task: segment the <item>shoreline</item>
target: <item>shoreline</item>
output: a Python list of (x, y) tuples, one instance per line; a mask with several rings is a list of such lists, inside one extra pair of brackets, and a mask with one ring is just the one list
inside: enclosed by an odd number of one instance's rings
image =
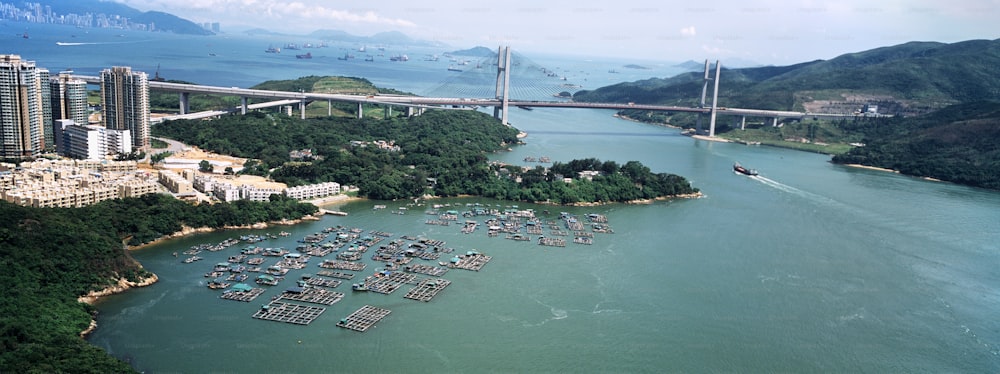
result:
[(896, 170), (885, 168), (870, 166), (859, 164), (842, 164), (845, 166), (864, 169), (881, 171), (894, 173), (899, 174), (900, 174), (900, 172)]

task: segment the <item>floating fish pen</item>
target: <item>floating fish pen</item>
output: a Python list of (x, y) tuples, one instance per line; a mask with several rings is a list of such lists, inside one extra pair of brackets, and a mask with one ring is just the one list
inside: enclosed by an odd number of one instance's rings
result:
[(180, 262), (187, 264), (202, 260), (203, 258), (199, 256), (193, 256), (186, 258)]
[(568, 232), (557, 229), (550, 231), (550, 235), (559, 236), (568, 236), (569, 234)]
[(591, 213), (586, 216), (590, 222), (595, 223), (607, 223), (608, 221), (607, 217), (604, 215)]
[(479, 271), (483, 266), (489, 262), (492, 258), (491, 256), (475, 253), (455, 258), (453, 257), (451, 267), (456, 268), (475, 271)]
[(506, 239), (518, 241), (530, 241), (531, 239), (530, 237), (522, 234), (517, 233), (515, 234), (507, 234)]
[(338, 287), (342, 282), (341, 280), (325, 278), (314, 277), (306, 280), (306, 284), (313, 286), (325, 287), (334, 288)]
[(203, 275), (207, 278), (217, 278), (222, 276), (226, 274), (225, 273), (224, 271), (212, 271), (207, 273), (206, 273)]
[(307, 288), (293, 287), (281, 294), (276, 300), (283, 299), (325, 305), (332, 305), (342, 300), (345, 294), (338, 292), (331, 291), (321, 288), (315, 288), (311, 287)]
[(430, 225), (449, 226), (450, 225), (450, 221), (436, 220), (427, 220), (426, 219), (425, 224)]
[(319, 266), (324, 268), (338, 270), (362, 271), (366, 268), (366, 263), (345, 261), (330, 260), (326, 260), (319, 264)]
[(566, 247), (566, 240), (561, 238), (540, 237), (538, 243), (540, 245), (546, 246), (561, 247)]
[(529, 225), (527, 226), (526, 227), (526, 232), (531, 235), (542, 235), (543, 233), (543, 229), (541, 226), (535, 225)]
[(264, 248), (262, 247), (257, 246), (253, 247), (248, 247), (241, 250), (242, 255), (243, 254), (250, 255), (257, 255), (261, 254), (264, 250)]
[(593, 239), (591, 238), (582, 237), (578, 237), (573, 239), (573, 243), (579, 244), (592, 245), (593, 243)]
[(262, 255), (266, 256), (277, 257), (283, 256), (289, 253), (290, 252), (286, 249), (282, 248), (266, 248), (262, 254)]
[(593, 238), (594, 236), (594, 234), (589, 232), (583, 231), (575, 231), (574, 234), (575, 237), (582, 237)]
[(364, 306), (338, 322), (337, 326), (360, 332), (364, 332), (392, 312), (389, 310), (375, 307), (368, 305)]
[(320, 271), (316, 273), (317, 275), (330, 277), (349, 280), (353, 278), (356, 275), (353, 273), (349, 273), (333, 271), (329, 271), (323, 270), (325, 271)]
[(393, 233), (378, 231), (373, 231), (375, 230), (371, 231), (370, 230), (370, 234), (381, 237), (391, 237), (395, 235)]
[(262, 257), (254, 257), (256, 258), (251, 258), (246, 261), (247, 265), (260, 265), (266, 260)]
[(233, 263), (243, 263), (248, 257), (249, 256), (245, 254), (241, 254), (239, 255), (235, 255), (231, 256), (228, 258), (228, 262)]
[(584, 229), (584, 224), (578, 221), (574, 218), (568, 218), (570, 219), (566, 219), (565, 224), (566, 228), (572, 231), (579, 231)]
[(368, 290), (384, 294), (390, 294), (399, 288), (404, 284), (412, 282), (416, 279), (415, 275), (402, 272), (392, 272), (392, 273), (370, 277), (364, 282), (368, 289)]
[(301, 240), (301, 242), (306, 243), (318, 243), (324, 240), (328, 237), (329, 233), (313, 233), (315, 234), (308, 235)]
[(302, 305), (273, 301), (261, 307), (252, 317), (258, 319), (296, 324), (303, 325), (307, 325), (320, 316), (327, 308)]
[(609, 225), (603, 224), (598, 224), (594, 223), (596, 224), (592, 224), (592, 231), (596, 233), (614, 233), (613, 229), (611, 229)]
[(444, 221), (457, 221), (459, 216), (457, 212), (453, 211), (449, 211), (449, 212), (442, 214), (438, 215), (438, 219)]
[(426, 302), (430, 301), (435, 296), (452, 282), (442, 279), (426, 279), (421, 281), (414, 287), (408, 291), (404, 297), (410, 299)]
[(428, 275), (433, 276), (439, 276), (443, 275), (448, 272), (449, 268), (430, 265), (422, 264), (416, 264), (404, 267), (404, 271), (408, 272)]
[(469, 234), (473, 232), (477, 229), (478, 225), (479, 224), (475, 221), (471, 220), (467, 220), (463, 226), (461, 230), (461, 232), (465, 234)]
[(359, 261), (362, 257), (362, 252), (348, 251), (346, 252), (339, 253), (335, 256), (338, 260), (349, 261)]
[[(228, 300), (247, 302), (252, 301), (265, 292), (265, 288), (250, 288), (245, 290), (237, 289), (238, 284), (227, 290), (219, 297)], [(243, 286), (250, 287), (245, 285)]]

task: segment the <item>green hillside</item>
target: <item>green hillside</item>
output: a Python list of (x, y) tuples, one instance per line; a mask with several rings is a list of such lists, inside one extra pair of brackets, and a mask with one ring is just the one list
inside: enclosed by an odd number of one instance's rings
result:
[(860, 164), (897, 170), (904, 174), (928, 177), (967, 185), (1000, 190), (1000, 102), (976, 102), (952, 106), (922, 117), (884, 119), (868, 123), (854, 130), (865, 134), (865, 146), (855, 148), (845, 154), (833, 157), (833, 161), (839, 163)]
[[(865, 104), (878, 104), (882, 114), (920, 114), (952, 104), (980, 100), (1000, 100), (1000, 40), (971, 40), (957, 43), (913, 42), (843, 55), (830, 60), (820, 60), (787, 66), (726, 69), (724, 60), (720, 83), (719, 106), (819, 112), (858, 110)], [(703, 72), (691, 72), (668, 78), (622, 83), (576, 94), (573, 100), (650, 103), (683, 105), (696, 105), (701, 93)]]

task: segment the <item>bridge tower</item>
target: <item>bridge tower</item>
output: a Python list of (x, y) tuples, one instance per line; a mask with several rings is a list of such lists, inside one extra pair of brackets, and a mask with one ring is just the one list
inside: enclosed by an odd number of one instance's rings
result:
[(721, 65), (717, 59), (716, 65), (716, 69), (714, 81), (713, 99), (712, 104), (710, 118), (710, 124), (709, 137), (715, 137), (715, 128), (717, 112), (717, 103)]
[(496, 88), (496, 99), (501, 101), (501, 105), (494, 108), (494, 117), (500, 119), (503, 124), (507, 125), (508, 121), (509, 83), (510, 78), (509, 69), (511, 59), (510, 46), (500, 46), (498, 50), (497, 79)]
[[(710, 60), (706, 59), (704, 65), (704, 79), (703, 88), (701, 96), (700, 104), (699, 108), (704, 108), (706, 103), (706, 97), (708, 85), (711, 79), (709, 75), (709, 61)], [(696, 120), (696, 134), (701, 134), (702, 128), (702, 114), (698, 113)]]

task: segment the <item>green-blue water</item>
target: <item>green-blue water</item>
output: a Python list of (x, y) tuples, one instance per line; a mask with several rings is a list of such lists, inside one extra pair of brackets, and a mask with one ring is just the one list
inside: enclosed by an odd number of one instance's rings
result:
[[(220, 232), (182, 238), (135, 252), (134, 256), (161, 279), (158, 284), (107, 298), (99, 304), (98, 329), (88, 340), (148, 372), (885, 372), (1000, 372), (1000, 266), (1000, 193), (830, 164), (825, 156), (780, 149), (704, 142), (681, 136), (676, 130), (613, 119), (610, 112), (593, 110), (512, 109), (511, 123), (530, 134), (525, 144), (494, 158), (520, 164), (525, 156), (547, 156), (559, 161), (588, 157), (619, 161), (639, 160), (655, 171), (682, 174), (705, 193), (705, 198), (651, 204), (571, 208), (517, 204), (538, 211), (607, 214), (615, 234), (596, 236), (594, 244), (556, 248), (459, 232), (459, 226), (426, 226), (425, 206), (411, 206), (404, 216), (389, 213), (410, 202), (355, 202), (338, 207), (350, 214), (288, 227), (274, 227), (262, 232), (290, 231), (293, 235), (261, 244), (294, 248), (295, 240), (326, 227), (339, 225), (440, 239), (460, 250), (476, 249), (494, 257), (481, 272), (452, 270), (443, 277), (454, 282), (428, 304), (402, 298), (405, 288), (390, 295), (352, 293), (346, 284), (337, 288), (348, 295), (307, 327), (252, 319), (249, 315), (291, 282), (287, 280), (251, 304), (221, 300), (202, 275), (237, 250), (201, 254), (207, 259), (187, 265), (171, 254), (196, 244), (216, 242), (251, 231)], [(366, 303), (393, 311), (373, 329), (360, 334), (334, 326), (337, 321)], [(762, 178), (748, 178), (731, 172), (734, 160), (760, 170)], [(513, 204), (472, 198), (436, 200), (430, 204)], [(372, 71), (388, 83), (405, 81), (405, 74)], [(314, 261), (308, 269), (291, 272), (289, 278), (319, 270)], [(386, 210), (372, 210), (372, 204), (388, 204)], [(369, 273), (379, 264), (366, 259)]]
[[(404, 299), (401, 294), (354, 294), (341, 286), (347, 297), (307, 327), (250, 319), (260, 304), (224, 301), (204, 285), (202, 274), (228, 253), (211, 254), (201, 263), (182, 265), (170, 254), (197, 243), (216, 242), (241, 232), (214, 233), (187, 238), (134, 253), (137, 259), (162, 278), (160, 283), (101, 302), (100, 326), (90, 341), (148, 371), (314, 372), (319, 371), (370, 372), (707, 372), (992, 372), (1000, 368), (997, 313), (997, 234), (1000, 230), (1000, 196), (991, 192), (829, 164), (824, 156), (770, 148), (700, 142), (677, 135), (677, 131), (612, 119), (608, 113), (536, 110), (515, 115), (515, 124), (529, 132), (528, 144), (498, 158), (518, 163), (526, 156), (548, 156), (559, 161), (586, 156), (623, 161), (639, 159), (654, 169), (685, 174), (707, 197), (645, 205), (614, 205), (591, 208), (564, 208), (519, 204), (519, 208), (542, 210), (607, 214), (616, 233), (596, 236), (595, 244), (556, 248), (459, 232), (458, 227), (424, 225), (426, 207), (411, 206), (404, 216), (388, 213), (408, 202), (389, 202), (387, 210), (372, 210), (373, 202), (356, 202), (340, 207), (351, 214), (285, 228), (294, 235), (266, 245), (293, 247), (295, 238), (336, 225), (430, 237), (459, 249), (477, 249), (494, 257), (481, 272), (450, 271), (445, 277), (454, 283), (428, 304)], [(393, 313), (367, 333), (357, 333), (334, 327), (337, 321), (365, 303), (390, 309)], [(753, 179), (731, 173), (734, 159), (761, 170), (763, 178)], [(449, 199), (431, 202), (509, 204), (479, 199)]]

